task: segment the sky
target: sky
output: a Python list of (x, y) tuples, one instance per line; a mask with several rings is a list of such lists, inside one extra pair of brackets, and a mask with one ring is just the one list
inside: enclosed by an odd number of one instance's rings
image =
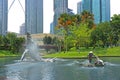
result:
[[(8, 31), (13, 32), (19, 33), (20, 28), (19, 28), (25, 21), (25, 14), (22, 9), (18, 1), (19, 0), (16, 0), (14, 3), (14, 4), (11, 8), (8, 13)], [(44, 19), (43, 28), (44, 26), (43, 31), (45, 33), (49, 33), (50, 31), (50, 24), (53, 20), (53, 14), (54, 16), (53, 7), (53, 0), (43, 0), (44, 2), (43, 6), (44, 8), (43, 14), (44, 18), (43, 21)], [(113, 16), (113, 14), (120, 14), (120, 0), (111, 0), (111, 4), (110, 2), (111, 8), (111, 16)], [(68, 0), (68, 7), (71, 9), (73, 9), (73, 12), (76, 13), (77, 13), (77, 2), (82, 1), (80, 0)], [(25, 8), (25, 0), (20, 0), (20, 3), (21, 1), (23, 7)], [(12, 3), (13, 0), (8, 0), (8, 8), (9, 8), (11, 3)]]

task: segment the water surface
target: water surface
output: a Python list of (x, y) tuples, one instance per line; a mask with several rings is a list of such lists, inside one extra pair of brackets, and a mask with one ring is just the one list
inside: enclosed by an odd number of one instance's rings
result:
[(34, 62), (36, 61), (28, 62), (30, 61), (25, 62), (21, 62), (18, 60), (13, 60), (13, 58), (8, 58), (0, 59), (0, 80), (120, 80), (120, 75), (119, 77), (120, 71), (120, 59), (119, 57), (115, 58), (114, 57), (112, 58), (102, 58), (105, 62), (106, 65), (103, 67), (85, 67), (80, 64), (87, 61), (88, 60), (80, 59), (58, 59), (54, 62)]

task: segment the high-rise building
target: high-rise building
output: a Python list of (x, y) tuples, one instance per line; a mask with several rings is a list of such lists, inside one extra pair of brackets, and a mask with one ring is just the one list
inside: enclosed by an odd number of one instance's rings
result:
[(102, 15), (102, 20), (101, 18), (102, 22), (106, 21), (110, 21), (110, 0), (101, 0), (101, 4), (102, 10), (101, 8), (102, 12), (101, 11)]
[(54, 34), (54, 31), (53, 22), (51, 22), (50, 27), (50, 34)]
[(33, 34), (42, 33), (43, 33), (43, 0), (25, 0), (25, 12), (26, 16), (25, 14), (25, 20), (26, 32)]
[(25, 25), (25, 23), (23, 23), (20, 27), (20, 33), (21, 35), (25, 35), (26, 34), (25, 30), (26, 32), (25, 28), (26, 30)]
[(77, 3), (77, 14), (80, 14), (83, 10), (82, 5), (82, 1), (81, 1)]
[(67, 13), (68, 9), (68, 0), (54, 0), (54, 26), (58, 25), (57, 24), (58, 19), (60, 15), (61, 14), (63, 13)]
[(82, 0), (82, 9), (90, 12), (94, 14), (94, 20), (96, 24), (100, 23), (101, 22), (110, 21), (110, 0)]
[(0, 35), (6, 35), (7, 31), (7, 26), (8, 12), (8, 0), (0, 0)]
[(92, 2), (94, 1), (90, 0), (82, 0), (82, 4), (83, 10), (84, 10), (88, 11), (92, 13)]
[(93, 0), (92, 5), (92, 13), (94, 14), (95, 22), (96, 23), (105, 22), (106, 21), (110, 21), (110, 0)]
[(58, 22), (58, 18), (60, 17), (60, 14), (65, 13), (69, 12), (68, 11), (68, 0), (54, 0), (54, 15), (53, 26), (55, 27), (56, 26)]
[(71, 9), (68, 8), (68, 0), (54, 0), (54, 14), (53, 27), (54, 31), (52, 32), (56, 33), (55, 28), (55, 27), (58, 23), (58, 18), (59, 18), (61, 14), (66, 13), (72, 15), (74, 14)]

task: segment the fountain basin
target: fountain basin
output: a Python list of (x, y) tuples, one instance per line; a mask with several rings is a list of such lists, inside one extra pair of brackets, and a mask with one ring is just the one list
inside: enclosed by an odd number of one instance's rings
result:
[(5, 78), (5, 80), (119, 80), (120, 78), (119, 73), (120, 75), (120, 60), (119, 56), (118, 58), (110, 57), (112, 58), (100, 58), (105, 62), (105, 66), (101, 67), (85, 67), (81, 65), (80, 64), (84, 62), (86, 63), (86, 59), (56, 59), (56, 61), (55, 62), (35, 61), (22, 62), (15, 59), (16, 60), (11, 59), (11, 57), (9, 58), (0, 59), (0, 78), (1, 76)]

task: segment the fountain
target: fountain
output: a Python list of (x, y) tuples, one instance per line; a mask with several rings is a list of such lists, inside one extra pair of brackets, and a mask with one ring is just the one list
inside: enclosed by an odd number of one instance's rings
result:
[(32, 60), (37, 61), (52, 62), (54, 62), (56, 58), (51, 58), (53, 59), (48, 58), (50, 59), (45, 59), (41, 58), (38, 46), (37, 45), (35, 42), (36, 41), (33, 41), (29, 33), (27, 33), (27, 39), (26, 48), (22, 55), (20, 60), (22, 61), (26, 60), (25, 61), (27, 60), (28, 61)]
[(104, 67), (105, 66), (105, 62), (102, 60), (97, 56), (94, 56), (97, 58), (91, 63), (90, 64), (89, 60), (86, 60), (79, 64), (82, 66), (87, 67)]
[(26, 60), (24, 59), (28, 57), (36, 61), (40, 61), (41, 59), (39, 51), (37, 44), (33, 41), (30, 34), (28, 32), (27, 34), (27, 39), (26, 48), (22, 55), (20, 60), (22, 60), (20, 61)]
[(22, 55), (20, 60), (22, 61), (24, 59), (25, 55), (28, 51), (28, 49), (25, 49), (25, 50)]

